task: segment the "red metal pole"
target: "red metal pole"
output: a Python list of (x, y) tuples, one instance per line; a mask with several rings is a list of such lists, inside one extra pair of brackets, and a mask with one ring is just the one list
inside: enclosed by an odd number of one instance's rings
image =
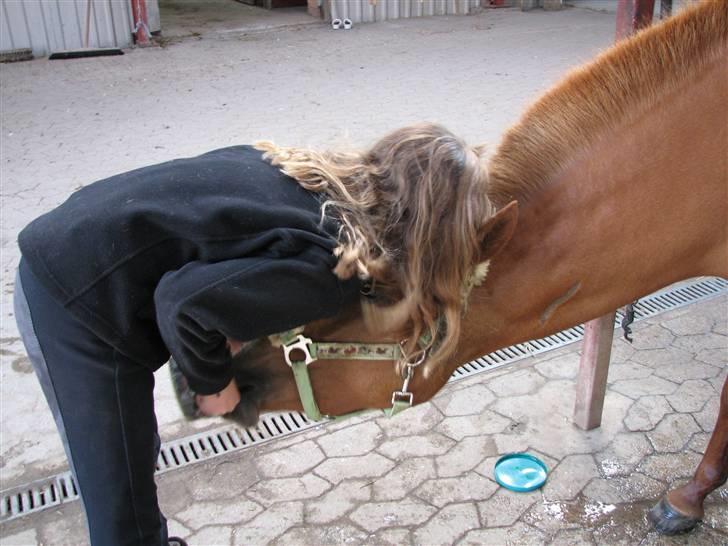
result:
[(133, 23), (134, 24), (133, 33), (137, 45), (144, 46), (149, 45), (151, 40), (151, 35), (148, 24), (146, 4), (145, 0), (130, 0), (132, 9)]
[(655, 0), (619, 0), (617, 11), (615, 40), (620, 40), (632, 34), (638, 30), (646, 27), (651, 24), (654, 10)]

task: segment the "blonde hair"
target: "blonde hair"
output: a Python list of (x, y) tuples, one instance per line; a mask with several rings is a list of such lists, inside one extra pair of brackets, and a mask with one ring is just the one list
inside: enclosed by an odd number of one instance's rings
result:
[(443, 127), (429, 122), (394, 130), (365, 151), (318, 151), (307, 149), (279, 147), (270, 142), (257, 142), (254, 147), (265, 152), (264, 157), (307, 189), (327, 195), (322, 214), (335, 217), (340, 223), (339, 244), (335, 252), (339, 259), (334, 272), (343, 279), (355, 276), (374, 281), (377, 294), (386, 294), (396, 305), (388, 307), (363, 303), (364, 317), (369, 327), (382, 332), (408, 328), (405, 351), (417, 353), (419, 339), (428, 339), (428, 368), (432, 369), (454, 353), (460, 333), (464, 301), (463, 290), (478, 260), (481, 240), (480, 228), (495, 211), (487, 195), (487, 173), (483, 147), (470, 147)]

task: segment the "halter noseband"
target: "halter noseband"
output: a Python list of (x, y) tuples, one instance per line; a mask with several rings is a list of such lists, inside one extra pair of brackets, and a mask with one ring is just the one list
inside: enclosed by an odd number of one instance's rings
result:
[[(409, 384), (414, 374), (414, 369), (425, 361), (428, 350), (422, 350), (416, 360), (411, 360), (404, 352), (402, 346), (404, 342), (379, 344), (373, 343), (315, 342), (301, 334), (299, 328), (278, 335), (271, 341), (282, 346), (286, 363), (291, 367), (305, 414), (309, 420), (318, 421), (324, 418), (337, 419), (349, 417), (366, 410), (357, 411), (338, 416), (322, 415), (316, 402), (307, 366), (317, 360), (401, 360), (404, 365), (404, 376), (401, 390), (392, 392), (392, 407), (384, 411), (386, 415), (393, 416), (412, 406), (414, 398), (413, 394), (409, 389)], [(298, 350), (303, 353), (303, 359), (294, 359), (291, 354)]]

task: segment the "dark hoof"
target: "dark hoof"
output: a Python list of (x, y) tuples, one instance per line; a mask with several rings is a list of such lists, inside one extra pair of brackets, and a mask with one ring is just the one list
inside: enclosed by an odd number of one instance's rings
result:
[(690, 517), (680, 513), (663, 497), (648, 513), (648, 518), (658, 532), (667, 535), (673, 535), (686, 532), (694, 528), (700, 520), (700, 519)]

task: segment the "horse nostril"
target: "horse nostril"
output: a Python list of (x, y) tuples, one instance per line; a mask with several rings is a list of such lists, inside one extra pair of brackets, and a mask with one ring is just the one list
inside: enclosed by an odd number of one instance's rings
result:
[(238, 383), (238, 389), (241, 395), (248, 395), (258, 390), (258, 388), (255, 384), (247, 383)]

